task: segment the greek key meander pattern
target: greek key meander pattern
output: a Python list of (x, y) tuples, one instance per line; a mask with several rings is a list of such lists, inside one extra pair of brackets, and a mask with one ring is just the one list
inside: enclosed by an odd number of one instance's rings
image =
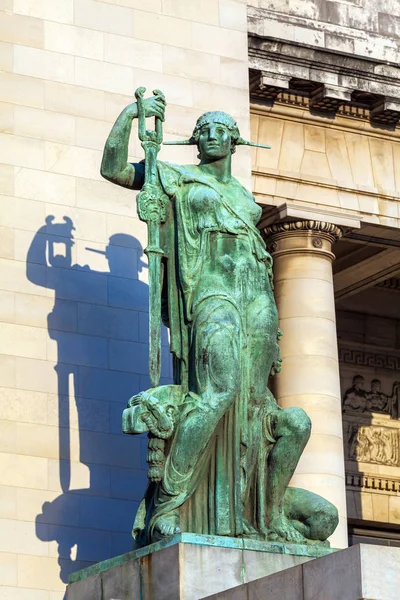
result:
[(384, 353), (379, 353), (366, 351), (359, 349), (340, 347), (339, 345), (339, 362), (341, 363), (375, 368), (379, 368), (387, 370), (400, 371), (400, 355), (396, 356)]
[(400, 479), (389, 478), (362, 473), (358, 474), (346, 472), (346, 488), (355, 488), (369, 490), (376, 490), (394, 493), (400, 492)]

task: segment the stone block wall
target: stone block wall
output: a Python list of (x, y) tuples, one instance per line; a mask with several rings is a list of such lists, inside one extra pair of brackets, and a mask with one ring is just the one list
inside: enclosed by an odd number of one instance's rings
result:
[[(146, 228), (136, 217), (134, 193), (102, 181), (99, 171), (104, 142), (120, 110), (133, 100), (135, 88), (163, 89), (168, 102), (165, 139), (188, 138), (197, 117), (206, 110), (223, 109), (235, 115), (246, 138), (249, 130), (246, 3), (234, 0), (204, 0), (200, 3), (181, 0), (0, 0), (0, 272), (0, 597), (6, 600), (62, 600), (68, 574), (87, 565), (130, 550), (132, 521), (146, 482), (145, 440), (121, 435), (121, 414), (128, 398), (148, 386), (148, 280), (145, 254)], [(161, 151), (163, 159), (182, 163), (195, 161), (195, 148), (176, 148)], [(250, 182), (250, 154), (243, 148), (236, 155), (236, 174), (244, 181)], [(165, 330), (162, 381), (170, 381), (171, 371)], [(142, 154), (134, 127), (130, 149), (130, 160), (141, 160)]]
[(397, 64), (399, 60), (400, 20), (400, 4), (395, 0), (249, 0), (249, 32), (260, 35), (298, 43), (307, 46), (356, 55), (365, 58), (391, 62)]
[(334, 120), (310, 114), (305, 108), (276, 104), (273, 108), (253, 105), (251, 118), (252, 139), (272, 146), (272, 150), (253, 149), (253, 187), (257, 200), (263, 204), (277, 206), (285, 203), (314, 215), (326, 215), (326, 219), (343, 225), (344, 218), (360, 219), (364, 223), (370, 223), (399, 228), (399, 208), (400, 181), (398, 156), (399, 150), (399, 132), (379, 130), (363, 120), (350, 119), (338, 114)]

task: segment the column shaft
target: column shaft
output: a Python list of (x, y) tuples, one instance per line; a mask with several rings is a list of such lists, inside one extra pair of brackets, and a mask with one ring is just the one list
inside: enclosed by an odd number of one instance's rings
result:
[(291, 484), (317, 493), (331, 501), (339, 509), (340, 523), (330, 540), (333, 547), (347, 547), (347, 525), (342, 420), (332, 267), (333, 255), (331, 251), (332, 244), (340, 235), (340, 229), (328, 223), (303, 221), (273, 225), (265, 231), (267, 242), (274, 259), (275, 294), (283, 335), (281, 342), (282, 370), (274, 379), (274, 392), (280, 406), (284, 408), (295, 406), (303, 408), (312, 421), (312, 434), (299, 463)]

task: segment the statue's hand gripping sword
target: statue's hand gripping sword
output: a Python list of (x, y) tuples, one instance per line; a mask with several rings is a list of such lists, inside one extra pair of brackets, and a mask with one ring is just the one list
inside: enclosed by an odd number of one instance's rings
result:
[[(146, 130), (146, 116), (143, 96), (146, 90), (142, 86), (136, 90), (135, 95), (137, 101), (139, 138), (145, 153), (145, 182), (137, 198), (137, 209), (139, 218), (147, 223), (148, 233), (148, 244), (144, 251), (148, 257), (149, 271), (149, 369), (152, 386), (157, 387), (159, 383), (161, 367), (161, 298), (162, 258), (164, 254), (160, 246), (160, 226), (167, 219), (168, 200), (161, 188), (158, 177), (156, 160), (163, 139), (162, 132), (162, 120), (155, 116), (155, 131)], [(164, 99), (163, 92), (154, 89), (153, 94)]]

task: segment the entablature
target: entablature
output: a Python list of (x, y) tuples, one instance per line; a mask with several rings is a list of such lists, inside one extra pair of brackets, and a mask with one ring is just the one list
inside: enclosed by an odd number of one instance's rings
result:
[(321, 48), (313, 48), (297, 43), (249, 34), (250, 97), (252, 101), (271, 105), (276, 101), (283, 103), (307, 107), (312, 113), (332, 118), (337, 114), (349, 116), (369, 121), (373, 127), (394, 130), (400, 120), (400, 68), (394, 65), (384, 64), (376, 60), (363, 58), (352, 55), (342, 54)]

